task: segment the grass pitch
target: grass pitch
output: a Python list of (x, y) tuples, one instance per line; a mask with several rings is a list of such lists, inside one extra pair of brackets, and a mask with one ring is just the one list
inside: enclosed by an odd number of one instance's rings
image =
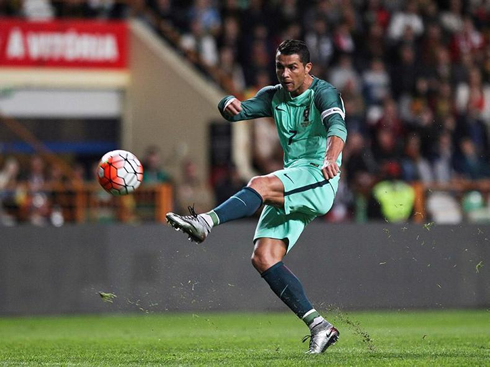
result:
[(87, 316), (8, 318), (0, 318), (0, 366), (211, 366), (219, 365), (234, 366), (312, 366), (321, 365), (368, 366), (490, 366), (490, 310), (479, 311), (375, 312), (344, 313), (337, 311), (330, 312), (327, 317), (341, 330), (341, 339), (323, 355), (304, 355), (308, 343), (301, 344), (301, 339), (307, 332), (306, 327), (290, 313), (254, 314), (160, 314), (117, 316)]

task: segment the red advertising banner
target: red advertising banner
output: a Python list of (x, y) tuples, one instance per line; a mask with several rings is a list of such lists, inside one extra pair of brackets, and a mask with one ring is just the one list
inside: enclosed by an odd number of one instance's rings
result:
[(103, 68), (120, 69), (127, 68), (128, 41), (126, 22), (71, 20), (64, 20), (44, 22), (32, 22), (15, 19), (0, 19), (0, 67), (24, 67)]

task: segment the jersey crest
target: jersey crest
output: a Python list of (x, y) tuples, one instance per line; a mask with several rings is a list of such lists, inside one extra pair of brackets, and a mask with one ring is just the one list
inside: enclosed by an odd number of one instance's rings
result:
[(308, 127), (311, 123), (311, 121), (309, 119), (310, 112), (310, 108), (311, 107), (307, 106), (304, 111), (303, 114), (303, 120), (300, 125), (305, 128), (306, 127)]

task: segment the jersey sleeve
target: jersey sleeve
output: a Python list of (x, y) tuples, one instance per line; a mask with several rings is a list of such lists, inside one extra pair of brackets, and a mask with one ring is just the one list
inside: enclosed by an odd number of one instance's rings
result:
[(232, 96), (227, 96), (220, 101), (218, 105), (218, 108), (222, 116), (229, 121), (237, 121), (253, 119), (263, 117), (272, 117), (272, 100), (277, 88), (273, 86), (267, 86), (258, 91), (255, 97), (249, 99), (241, 102), (242, 111), (233, 117), (223, 112), (229, 102), (236, 97)]
[(337, 136), (345, 142), (347, 137), (347, 131), (345, 121), (345, 107), (339, 92), (334, 88), (325, 87), (319, 90), (315, 95), (315, 105), (321, 114), (321, 118), (327, 132), (327, 137), (333, 136)]

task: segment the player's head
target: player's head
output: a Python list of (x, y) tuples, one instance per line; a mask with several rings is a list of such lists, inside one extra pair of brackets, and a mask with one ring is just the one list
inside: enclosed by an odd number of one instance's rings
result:
[(302, 93), (307, 87), (305, 89), (305, 82), (309, 76), (309, 73), (312, 67), (310, 60), (310, 54), (305, 42), (298, 40), (284, 40), (279, 46), (276, 53), (276, 74), (279, 81), (283, 87), (285, 89), (293, 95)]

